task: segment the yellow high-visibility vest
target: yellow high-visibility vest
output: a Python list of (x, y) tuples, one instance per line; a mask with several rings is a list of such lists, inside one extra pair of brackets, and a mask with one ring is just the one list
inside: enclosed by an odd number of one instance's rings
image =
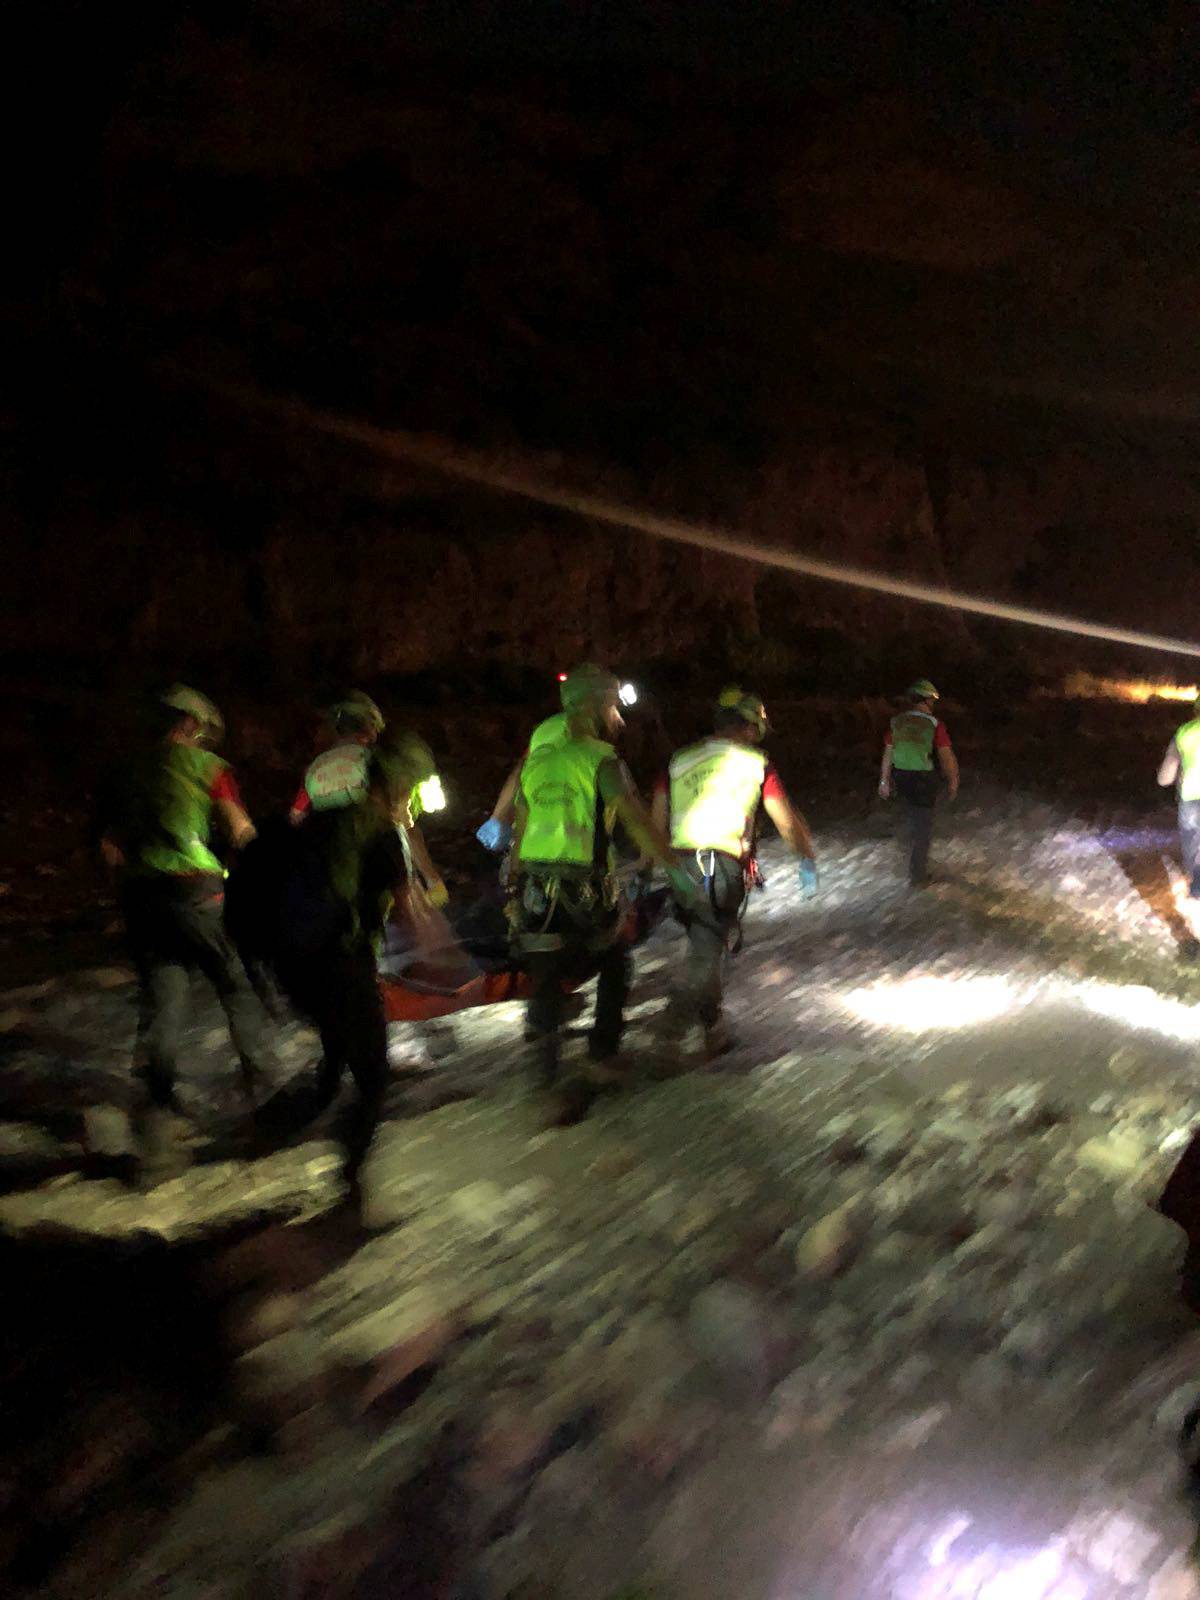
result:
[(740, 859), (748, 852), (768, 762), (762, 750), (715, 736), (674, 754), (669, 769), (672, 846), (682, 850), (716, 850)]
[(613, 746), (596, 738), (573, 739), (568, 737), (539, 744), (527, 757), (520, 774), (520, 790), (527, 812), (520, 842), (519, 859), (520, 865), (580, 869), (609, 867), (609, 818), (601, 801), (598, 775), (604, 762), (615, 757)]

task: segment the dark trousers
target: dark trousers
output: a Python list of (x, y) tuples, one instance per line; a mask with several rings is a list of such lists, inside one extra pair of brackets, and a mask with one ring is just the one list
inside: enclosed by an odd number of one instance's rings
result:
[(719, 1021), (722, 1010), (724, 966), (729, 946), (736, 929), (745, 894), (745, 876), (742, 861), (721, 852), (700, 852), (699, 861), (694, 853), (680, 853), (679, 862), (705, 894), (712, 920), (702, 920), (685, 912), (680, 914), (687, 934), (688, 954), (682, 985), (670, 1003), (674, 1019), (683, 1025), (695, 1021), (710, 1029)]
[(589, 1055), (600, 1061), (617, 1053), (624, 1025), (624, 1009), (630, 984), (631, 966), (627, 945), (619, 939), (619, 914), (587, 890), (563, 883), (551, 910), (529, 909), (523, 899), (516, 946), (531, 981), (528, 1023), (535, 1037), (541, 1074), (550, 1083), (558, 1076), (566, 995), (563, 984), (583, 979), (597, 971), (598, 982), (594, 1020), (589, 1039)]
[(332, 1101), (347, 1070), (351, 1074), (358, 1094), (339, 1131), (346, 1153), (346, 1175), (356, 1177), (370, 1146), (381, 1117), (389, 1075), (386, 1020), (374, 954), (368, 944), (346, 948), (338, 946), (290, 961), (285, 974), (286, 989), (296, 1005), (318, 1028), (323, 1055), (318, 1090), (320, 1100)]
[(928, 872), (928, 860), (933, 831), (935, 806), (938, 792), (938, 774), (931, 772), (893, 771), (893, 778), (896, 794), (900, 802), (903, 833), (909, 853), (909, 876), (912, 883), (921, 883), (926, 879)]
[(1189, 893), (1191, 898), (1200, 898), (1200, 800), (1180, 800), (1178, 804), (1178, 823), (1183, 867), (1189, 882)]
[(266, 1051), (266, 1018), (223, 925), (221, 880), (211, 877), (193, 879), (160, 877), (129, 880), (122, 896), (128, 943), (140, 982), (137, 1063), (152, 1104), (166, 1108), (173, 1104), (180, 1041), (187, 1019), (191, 972), (197, 970), (212, 984), (225, 1013), (247, 1091), (264, 1070)]

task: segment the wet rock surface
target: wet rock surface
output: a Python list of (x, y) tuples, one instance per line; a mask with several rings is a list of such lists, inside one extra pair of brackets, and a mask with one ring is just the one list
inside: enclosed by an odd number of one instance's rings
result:
[[(5, 1018), (0, 1231), (23, 1306), (4, 1344), (5, 1393), (26, 1393), (27, 1415), (0, 1452), (5, 1581), (56, 1597), (453, 1596), (460, 1600), (613, 1600), (617, 1596), (982, 1600), (1197, 1596), (1175, 1438), (1200, 1378), (1200, 1335), (1176, 1296), (1182, 1238), (1150, 1208), (1200, 1111), (1193, 1003), (1200, 981), (1177, 957), (1172, 905), (1138, 889), (1128, 840), (1115, 852), (1077, 819), (1009, 797), (1003, 811), (967, 800), (944, 825), (935, 887), (917, 896), (900, 887), (894, 846), (874, 822), (823, 840), (822, 899), (801, 904), (783, 863), (749, 913), (746, 948), (729, 973), (734, 1050), (714, 1069), (653, 1082), (653, 1025), (677, 961), (678, 933), (662, 929), (640, 953), (627, 1044), (647, 1073), (631, 1092), (603, 1097), (580, 1126), (549, 1131), (523, 1061), (518, 1008), (497, 1006), (426, 1029), (393, 1029), (397, 1059), (420, 1054), (426, 1070), (397, 1077), (365, 1178), (369, 1235), (352, 1232), (337, 1210), (335, 1112), (289, 1146), (251, 1160), (239, 1128), (234, 1071), (216, 1009), (199, 990), (182, 1094), (196, 1127), (192, 1170), (144, 1196), (102, 1167), (120, 1152), (133, 990), (118, 962), (0, 996)], [(278, 1034), (278, 1088), (303, 1082), (315, 1041), (291, 1024)], [(70, 1335), (78, 1296), (87, 1296), (78, 1338), (104, 1346), (84, 1362)], [(75, 1399), (44, 1398), (76, 1358)], [(1143, 829), (1132, 848), (1153, 859), (1170, 841)]]

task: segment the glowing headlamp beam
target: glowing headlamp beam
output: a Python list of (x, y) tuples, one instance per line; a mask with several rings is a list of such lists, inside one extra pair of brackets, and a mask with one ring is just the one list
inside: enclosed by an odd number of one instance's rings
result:
[(842, 999), (843, 1007), (858, 1018), (873, 1025), (915, 1033), (971, 1027), (989, 1022), (1017, 1008), (1022, 998), (1003, 977), (944, 978), (915, 976), (896, 981), (884, 981), (848, 992)]
[(439, 811), (446, 807), (446, 796), (439, 776), (434, 775), (420, 782), (416, 789), (421, 810), (424, 814)]
[(968, 594), (948, 588), (900, 578), (738, 538), (721, 529), (670, 518), (542, 482), (496, 466), (482, 456), (449, 445), (307, 407), (303, 403), (237, 391), (239, 402), (267, 409), (292, 421), (366, 448), (386, 458), (402, 460), (473, 485), (513, 495), (662, 540), (684, 544), (814, 578), (900, 598), (1043, 629), (1182, 656), (1200, 657), (1200, 643), (1108, 625)]
[(622, 683), (618, 692), (620, 703), (627, 707), (631, 707), (637, 703), (638, 695), (635, 686), (629, 683)]

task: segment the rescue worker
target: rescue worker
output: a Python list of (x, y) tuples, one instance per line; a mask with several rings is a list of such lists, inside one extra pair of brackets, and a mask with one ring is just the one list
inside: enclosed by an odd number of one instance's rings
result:
[[(328, 710), (328, 719), (337, 740), (309, 765), (288, 815), (293, 824), (299, 824), (315, 812), (343, 807), (360, 799), (366, 792), (369, 755), (384, 733), (387, 724), (379, 707), (364, 691), (354, 690)], [(434, 864), (416, 818), (420, 805), (408, 812), (409, 820), (405, 831), (413, 863), (435, 905), (445, 906), (449, 894)]]
[(1168, 746), (1158, 770), (1157, 781), (1162, 786), (1176, 785), (1178, 825), (1183, 866), (1188, 885), (1188, 898), (1200, 900), (1200, 698), (1191, 719), (1179, 727)]
[(143, 1098), (134, 1108), (133, 1123), (141, 1179), (147, 1187), (174, 1174), (187, 1164), (178, 1136), (176, 1080), (180, 1042), (187, 1015), (191, 972), (198, 969), (216, 989), (240, 1063), (245, 1097), (253, 1105), (254, 1090), (266, 1073), (265, 1015), (222, 923), (225, 868), (209, 846), (214, 815), (235, 849), (254, 839), (256, 830), (243, 807), (231, 767), (209, 748), (220, 741), (224, 723), (215, 705), (196, 690), (178, 684), (162, 695), (157, 742), (120, 775), (99, 842), (105, 861), (120, 874), (120, 899), (139, 986), (139, 1018), (134, 1070), (142, 1080)]
[(318, 810), (301, 831), (283, 933), (288, 942), (277, 958), (277, 969), (288, 995), (319, 1030), (323, 1054), (318, 1090), (318, 1108), (333, 1101), (347, 1070), (353, 1079), (357, 1095), (339, 1131), (343, 1145), (347, 1202), (361, 1210), (361, 1171), (382, 1111), (388, 1078), (386, 1017), (377, 974), (377, 955), (392, 907), (414, 883), (406, 842), (414, 793), (435, 768), (427, 745), (410, 735), (400, 749), (375, 748), (366, 755), (363, 791), (348, 804)]
[[(521, 770), (531, 751), (542, 743), (557, 740), (565, 735), (567, 715), (561, 711), (543, 720), (534, 730), (524, 753), (506, 778), (489, 817), (477, 830), (476, 837), (489, 851), (499, 854), (507, 852), (511, 844)], [(637, 695), (632, 685), (626, 684), (619, 688), (618, 705), (636, 703)], [(588, 662), (575, 668), (576, 673), (585, 672), (600, 673), (604, 670)], [(560, 694), (569, 674), (559, 673)], [(622, 718), (618, 731), (625, 726)]]
[(378, 741), (385, 728), (385, 720), (377, 704), (362, 691), (354, 690), (328, 710), (327, 718), (334, 734), (334, 742), (310, 763), (291, 808), (290, 819), (297, 824), (313, 811), (346, 804), (365, 793), (368, 751)]
[(532, 978), (529, 1017), (542, 1084), (551, 1089), (558, 1084), (565, 1005), (564, 981), (598, 967), (596, 1007), (585, 1071), (563, 1085), (558, 1121), (573, 1120), (585, 1113), (597, 1090), (624, 1077), (619, 1051), (630, 972), (628, 951), (621, 939), (622, 907), (614, 872), (613, 827), (618, 822), (638, 851), (664, 867), (681, 897), (687, 901), (692, 888), (671, 854), (668, 841), (646, 813), (610, 741), (622, 726), (617, 678), (603, 669), (588, 664), (571, 671), (561, 684), (565, 736), (537, 742), (522, 767), (516, 800), (514, 946)]
[(770, 727), (760, 696), (732, 686), (720, 695), (715, 711), (713, 735), (675, 753), (654, 797), (654, 821), (669, 832), (670, 843), (693, 895), (698, 894), (712, 915), (701, 919), (683, 905), (678, 910), (688, 935), (687, 969), (663, 1019), (668, 1036), (682, 1037), (692, 1025), (703, 1029), (704, 1053), (710, 1059), (726, 1051), (731, 1043), (722, 1014), (724, 958), (739, 926), (752, 873), (756, 823), (760, 804), (797, 858), (801, 892), (808, 898), (816, 893), (817, 878), (812, 838), (805, 818), (791, 802), (775, 768), (761, 747)]
[(939, 783), (939, 771), (946, 784), (949, 801), (956, 799), (959, 786), (959, 767), (945, 725), (934, 712), (940, 693), (928, 679), (922, 678), (913, 683), (905, 693), (906, 708), (892, 718), (886, 735), (879, 782), (879, 795), (886, 799), (895, 794), (900, 799), (909, 846), (909, 880), (912, 887), (921, 889), (929, 882), (928, 862)]

